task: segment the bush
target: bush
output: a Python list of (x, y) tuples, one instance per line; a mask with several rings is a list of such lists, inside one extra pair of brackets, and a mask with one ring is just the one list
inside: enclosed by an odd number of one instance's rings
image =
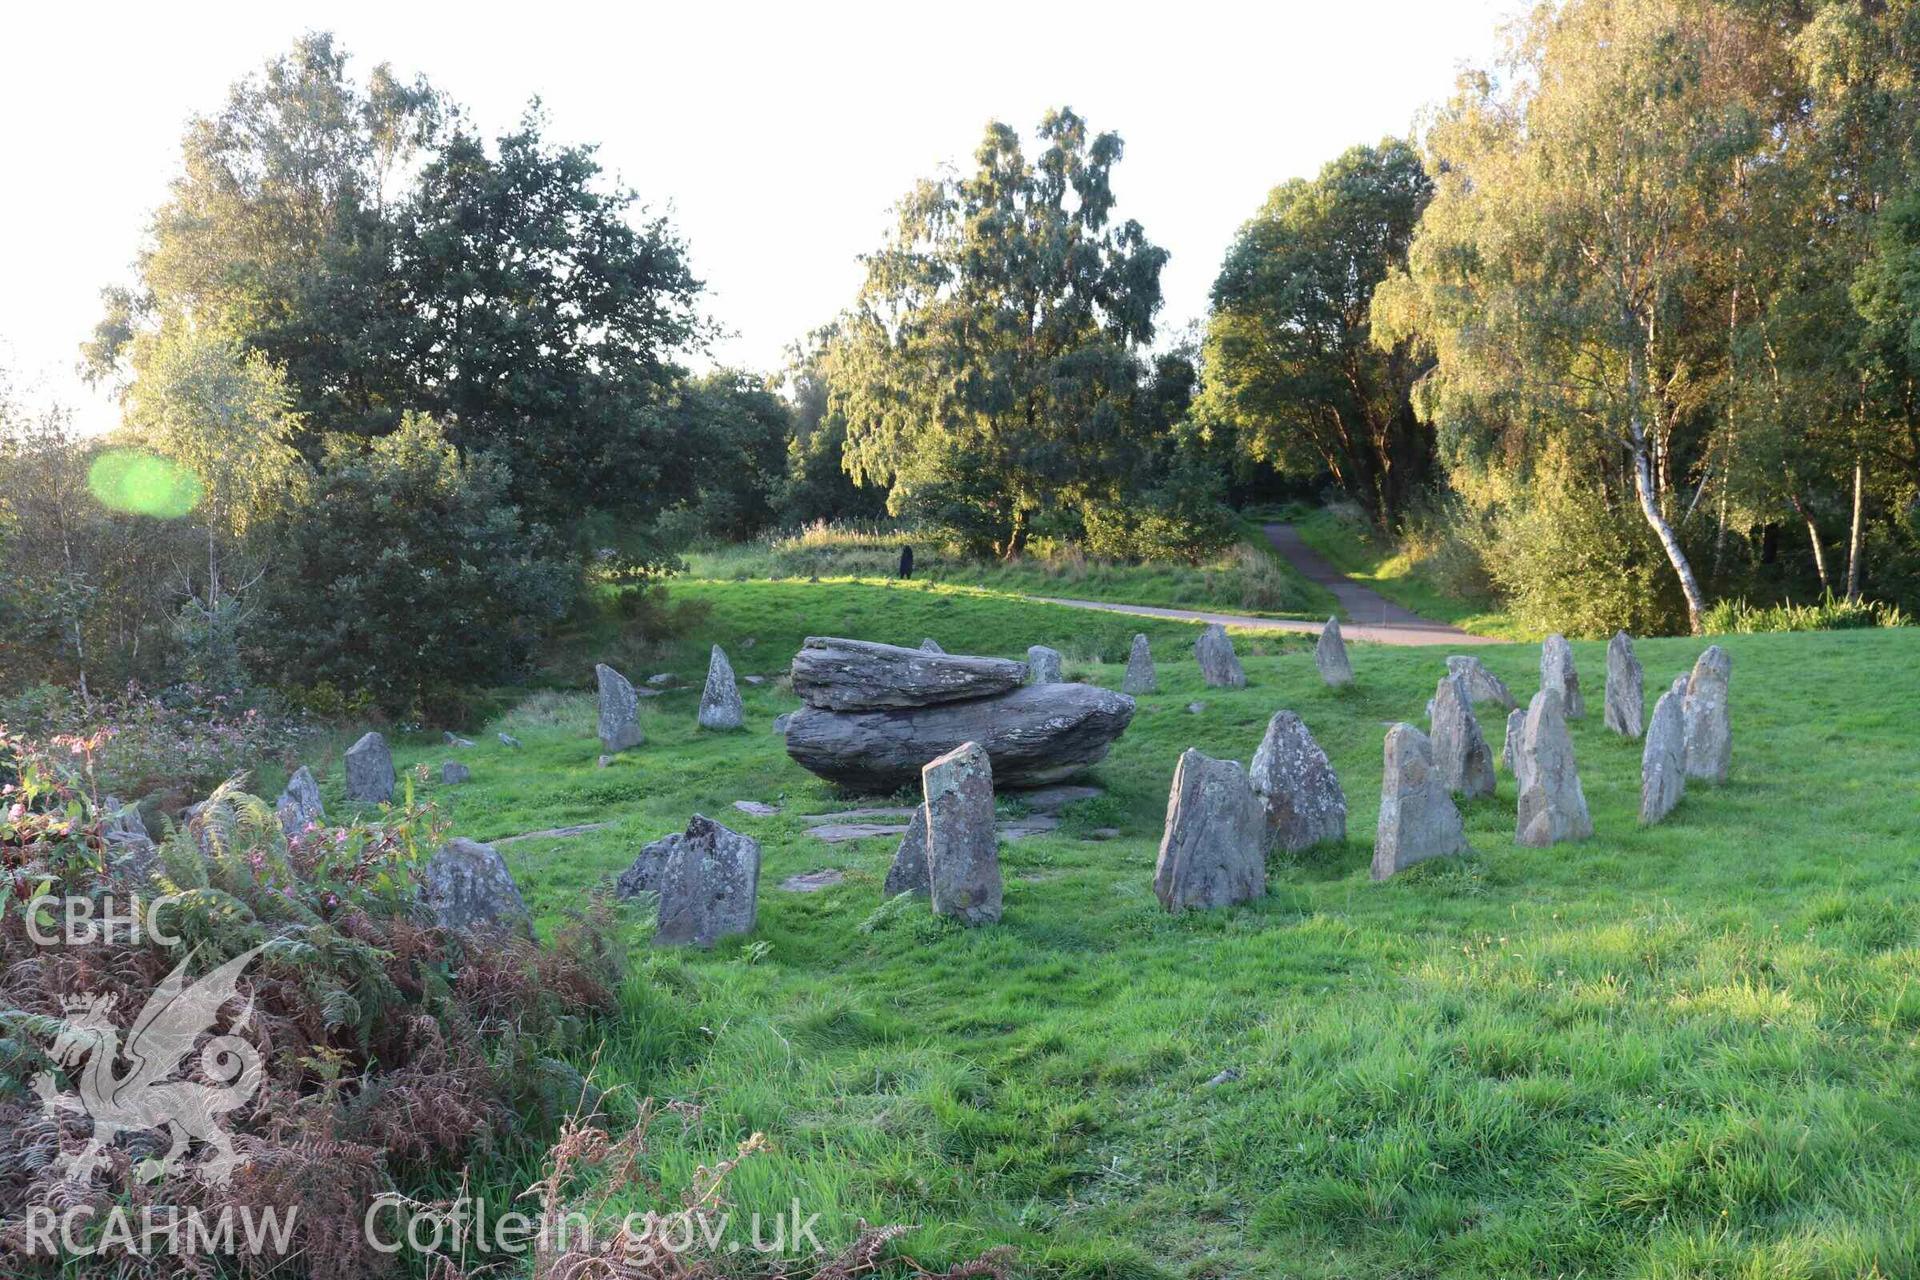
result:
[(1637, 510), (1608, 511), (1595, 492), (1548, 480), (1535, 485), (1524, 499), (1495, 517), (1496, 545), (1486, 559), (1493, 579), (1509, 601), (1516, 622), (1525, 630), (1596, 639), (1622, 629), (1636, 635), (1676, 634), (1686, 631), (1686, 612), (1665, 555)]
[[(489, 1157), (516, 1165), (534, 1156), (588, 1091), (580, 1076), (552, 1053), (585, 1054), (592, 1021), (614, 1010), (621, 965), (600, 905), (545, 946), (513, 936), (450, 933), (419, 918), (415, 873), (444, 830), (430, 808), (388, 807), (378, 820), (285, 835), (267, 804), (226, 784), (191, 821), (163, 838), (154, 888), (181, 895), (165, 919), (185, 947), (121, 940), (37, 946), (19, 909), (0, 914), (0, 1216), (17, 1223), (28, 1205), (89, 1204), (97, 1216), (112, 1203), (154, 1203), (217, 1213), (227, 1203), (297, 1211), (290, 1237), (303, 1274), (355, 1277), (389, 1274), (391, 1261), (372, 1251), (359, 1227), (375, 1195), (397, 1189), (423, 1196)], [(178, 964), (200, 975), (256, 947), (264, 948), (248, 968), (247, 1049), (261, 1071), (257, 1093), (225, 1121), (243, 1163), (225, 1190), (202, 1184), (191, 1167), (175, 1166), (156, 1187), (139, 1185), (140, 1166), (121, 1148), (85, 1183), (61, 1183), (60, 1153), (80, 1151), (90, 1135), (85, 1117), (44, 1108), (37, 1093), (59, 1091), (75, 1064), (54, 1062), (47, 1049), (67, 1018), (69, 997), (112, 995), (123, 1013), (138, 1012)], [(9, 901), (37, 890), (95, 898), (129, 890), (105, 864), (102, 820), (81, 780), (57, 758), (0, 739), (0, 758), (12, 758), (17, 780), (0, 792), (0, 868), (11, 878)], [(130, 1256), (114, 1275), (176, 1275), (180, 1262), (161, 1253), (145, 1266)], [(241, 1253), (232, 1260), (239, 1274), (282, 1273), (283, 1257)], [(57, 1259), (21, 1260), (7, 1275), (62, 1274)]]
[(368, 443), (335, 441), (309, 499), (284, 516), (276, 532), (282, 555), (248, 635), (266, 670), (295, 689), (328, 684), (336, 696), (365, 692), (384, 711), (411, 719), (456, 719), (470, 689), (519, 677), (543, 631), (565, 614), (575, 594), (576, 576), (541, 526), (527, 526), (506, 499), (508, 477), (500, 464), (484, 456), (462, 460), (433, 423), (411, 415), (395, 433)]
[(1910, 626), (1913, 619), (1896, 605), (1870, 601), (1850, 601), (1827, 594), (1820, 602), (1798, 606), (1790, 601), (1769, 605), (1754, 605), (1743, 599), (1723, 599), (1710, 607), (1704, 617), (1704, 630), (1710, 634), (1813, 631)]

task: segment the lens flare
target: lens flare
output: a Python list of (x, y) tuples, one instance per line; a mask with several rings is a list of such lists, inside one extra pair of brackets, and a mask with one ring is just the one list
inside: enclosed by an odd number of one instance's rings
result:
[(165, 519), (178, 518), (192, 511), (203, 495), (199, 479), (182, 466), (160, 456), (136, 449), (115, 449), (103, 453), (89, 466), (88, 487), (98, 501), (114, 510)]

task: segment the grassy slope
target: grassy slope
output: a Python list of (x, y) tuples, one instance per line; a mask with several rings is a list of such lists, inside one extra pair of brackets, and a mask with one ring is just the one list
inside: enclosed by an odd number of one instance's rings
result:
[(1533, 639), (1509, 615), (1483, 601), (1464, 601), (1438, 591), (1423, 577), (1409, 557), (1368, 530), (1325, 510), (1300, 508), (1290, 510), (1285, 518), (1299, 530), (1303, 540), (1352, 578), (1365, 583), (1390, 600), (1433, 620), (1450, 623), (1475, 634), (1518, 641)]
[[(1152, 606), (1226, 611), (1278, 617), (1322, 618), (1336, 609), (1331, 593), (1308, 581), (1282, 559), (1268, 554), (1256, 528), (1243, 548), (1236, 548), (1212, 563), (1197, 567), (1180, 564), (1124, 564), (1026, 559), (1010, 564), (950, 558), (931, 545), (916, 546), (916, 581), (980, 588), (1009, 595), (1067, 597)], [(817, 573), (823, 578), (880, 583), (893, 579), (899, 552), (891, 546), (880, 550), (828, 548), (809, 558), (804, 554), (772, 555), (760, 543), (690, 554), (689, 572), (694, 579), (724, 581)]]
[[(1007, 1240), (1043, 1275), (1802, 1275), (1915, 1274), (1920, 1235), (1907, 1203), (1919, 1173), (1920, 888), (1913, 873), (1913, 714), (1920, 705), (1920, 641), (1909, 631), (1734, 637), (1735, 779), (1691, 794), (1665, 827), (1635, 826), (1639, 750), (1598, 725), (1602, 647), (1575, 644), (1594, 710), (1574, 734), (1598, 835), (1582, 845), (1530, 851), (1512, 845), (1512, 782), (1466, 812), (1477, 856), (1374, 885), (1366, 879), (1384, 720), (1420, 717), (1441, 653), (1353, 646), (1358, 688), (1328, 692), (1298, 645), (1248, 660), (1249, 690), (1203, 690), (1179, 628), (1152, 629), (1163, 683), (1095, 776), (1109, 794), (1071, 809), (1061, 832), (1005, 848), (1007, 918), (975, 932), (877, 908), (890, 841), (828, 847), (804, 837), (795, 816), (837, 804), (826, 787), (787, 761), (768, 721), (795, 703), (771, 685), (745, 689), (748, 732), (698, 734), (691, 690), (648, 705), (648, 745), (597, 771), (589, 707), (563, 698), (512, 723), (527, 749), (510, 753), (488, 738), (469, 753), (475, 783), (441, 792), (460, 833), (485, 838), (573, 821), (612, 820), (609, 831), (507, 850), (528, 895), (548, 922), (694, 810), (718, 815), (764, 842), (759, 931), (711, 952), (640, 953), (627, 1022), (602, 1054), (601, 1078), (706, 1107), (688, 1130), (657, 1130), (669, 1185), (758, 1129), (776, 1146), (736, 1171), (731, 1194), (742, 1211), (800, 1202), (842, 1240), (858, 1218), (923, 1224), (902, 1245), (928, 1263)], [(1173, 760), (1186, 745), (1245, 760), (1276, 707), (1302, 713), (1344, 778), (1352, 839), (1275, 870), (1266, 899), (1236, 910), (1168, 918), (1150, 893), (1153, 862)], [(821, 583), (703, 587), (714, 613), (679, 665), (695, 677), (708, 638), (726, 638), (741, 672), (775, 672), (808, 629), (907, 641), (932, 632), (950, 649), (1015, 653), (1028, 642), (1080, 638), (1115, 660), (1102, 618), (961, 595)], [(1693, 659), (1696, 641), (1642, 641), (1651, 694)], [(1535, 649), (1478, 651), (1519, 692), (1535, 687)], [(847, 870), (843, 886), (806, 897), (777, 889), (787, 875), (829, 866)], [(728, 808), (745, 797), (785, 804), (781, 817), (753, 820)], [(403, 761), (439, 761), (442, 747), (403, 748)], [(1106, 844), (1080, 838), (1106, 824), (1125, 834)], [(1489, 706), (1482, 722), (1497, 748), (1501, 717)], [(1119, 668), (1082, 668), (1112, 686)]]

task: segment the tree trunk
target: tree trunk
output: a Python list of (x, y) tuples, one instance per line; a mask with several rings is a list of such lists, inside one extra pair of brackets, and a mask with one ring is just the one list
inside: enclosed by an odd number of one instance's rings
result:
[(1820, 535), (1814, 520), (1799, 498), (1797, 491), (1791, 485), (1791, 476), (1789, 475), (1788, 501), (1805, 525), (1809, 535), (1815, 567), (1825, 596), (1831, 596), (1831, 585)]
[(1647, 435), (1641, 413), (1641, 398), (1645, 375), (1644, 353), (1637, 351), (1629, 357), (1628, 424), (1635, 488), (1643, 516), (1658, 538), (1680, 583), (1688, 608), (1690, 633), (1697, 635), (1703, 632), (1704, 599), (1690, 563), (1672, 527), (1661, 510), (1657, 498)]
[(1026, 515), (1024, 509), (1016, 509), (1005, 545), (1002, 557), (1003, 562), (1010, 563), (1018, 559), (1023, 552), (1027, 539)]
[(1853, 470), (1853, 498), (1847, 578), (1847, 599), (1851, 602), (1858, 602), (1860, 598), (1861, 553), (1863, 536), (1863, 462), (1857, 453)]

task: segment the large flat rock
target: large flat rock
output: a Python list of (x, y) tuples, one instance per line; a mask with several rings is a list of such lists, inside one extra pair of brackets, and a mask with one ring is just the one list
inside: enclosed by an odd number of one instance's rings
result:
[[(1003, 695), (930, 706), (878, 710), (836, 711), (810, 706), (795, 713), (786, 733), (787, 752), (798, 763), (819, 776), (857, 791), (886, 795), (916, 782), (924, 765), (968, 742), (979, 742), (989, 755), (996, 784), (1007, 787), (1038, 786), (1067, 779), (1105, 756), (1110, 745), (1128, 726), (1136, 709), (1132, 697), (1080, 683), (1017, 686)], [(917, 650), (897, 651), (923, 657)]]
[(879, 710), (922, 707), (994, 696), (1020, 687), (1028, 675), (1027, 663), (1004, 659), (956, 655), (841, 638), (809, 637), (793, 660), (791, 671), (793, 691), (810, 707), (834, 711)]

